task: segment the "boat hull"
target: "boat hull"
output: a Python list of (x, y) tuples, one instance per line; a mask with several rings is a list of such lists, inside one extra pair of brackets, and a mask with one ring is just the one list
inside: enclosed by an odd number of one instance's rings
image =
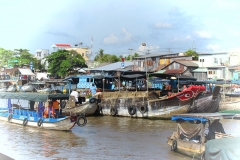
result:
[[(128, 117), (156, 119), (170, 119), (173, 114), (179, 114), (186, 113), (188, 109), (192, 102), (192, 97), (188, 98), (190, 99), (181, 100), (177, 97), (179, 96), (168, 97), (168, 96), (160, 98), (159, 97), (155, 92), (150, 92), (147, 96), (146, 92), (110, 92), (108, 93), (103, 95), (103, 97), (102, 101), (99, 105), (100, 109), (100, 113), (103, 115), (121, 116)], [(109, 94), (109, 96), (106, 95)]]
[(82, 115), (89, 116), (93, 115), (96, 111), (98, 107), (97, 103), (92, 103), (86, 102), (84, 103), (79, 106), (71, 107), (67, 107), (63, 109), (62, 113), (66, 114), (67, 115)]
[[(205, 142), (204, 144), (196, 143), (189, 141), (187, 141), (176, 139), (177, 143), (177, 147), (176, 152), (192, 157), (197, 158), (202, 158), (204, 156), (205, 148)], [(168, 143), (168, 145), (172, 146), (173, 142), (173, 138), (172, 140), (169, 136), (167, 143)]]
[[(6, 110), (6, 112), (0, 112), (0, 120), (15, 124), (16, 124), (29, 127), (33, 127), (42, 129), (55, 130), (60, 130), (67, 131), (71, 130), (74, 126), (76, 122), (71, 122), (71, 117), (69, 116), (67, 116), (63, 118), (42, 118), (42, 124), (39, 126), (38, 120), (41, 118), (37, 117), (27, 116), (22, 115), (12, 114), (12, 117), (9, 121), (9, 114)], [(24, 119), (27, 119), (28, 121), (26, 125), (22, 125), (24, 124)], [(75, 119), (76, 121), (76, 116)]]

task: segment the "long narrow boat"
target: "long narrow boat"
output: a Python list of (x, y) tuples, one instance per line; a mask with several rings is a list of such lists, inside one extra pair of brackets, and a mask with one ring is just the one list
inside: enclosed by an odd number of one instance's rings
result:
[[(52, 117), (44, 118), (43, 115), (43, 109), (48, 105), (48, 101), (51, 100), (58, 100), (60, 101), (60, 105), (64, 105), (63, 104), (62, 102), (69, 99), (69, 94), (45, 94), (33, 93), (11, 92), (4, 92), (0, 93), (0, 99), (7, 99), (8, 103), (7, 102), (7, 106), (3, 106), (3, 104), (0, 104), (0, 120), (6, 121), (10, 123), (19, 124), (23, 126), (26, 126), (39, 128), (43, 129), (62, 130), (66, 130), (66, 131), (70, 130), (74, 127), (76, 123), (80, 126), (85, 126), (86, 122), (87, 124), (87, 119), (82, 114), (81, 116), (73, 115), (65, 116), (67, 115), (58, 115), (57, 118), (50, 118)], [(24, 100), (30, 101), (30, 104), (38, 103), (38, 105), (37, 110), (34, 110), (34, 105), (30, 106), (31, 107), (27, 109), (23, 109), (24, 107), (15, 108), (13, 104), (11, 103), (11, 99)]]
[(169, 90), (154, 89), (144, 90), (136, 87), (134, 92), (131, 86), (131, 89), (120, 90), (111, 90), (111, 88), (114, 88), (113, 85), (119, 85), (117, 83), (120, 83), (120, 80), (126, 80), (125, 84), (126, 83), (131, 84), (138, 82), (134, 79), (145, 77), (141, 75), (135, 75), (131, 74), (133, 75), (122, 76), (118, 79), (116, 83), (116, 77), (106, 76), (104, 77), (105, 83), (101, 84), (103, 78), (101, 77), (99, 78), (95, 77), (95, 82), (97, 86), (101, 86), (105, 87), (102, 92), (102, 100), (99, 104), (99, 108), (103, 116), (104, 115), (120, 116), (137, 117), (157, 119), (170, 119), (173, 114), (177, 114), (203, 112), (214, 112), (218, 111), (220, 99), (219, 94), (221, 88), (216, 86), (213, 93), (206, 91), (206, 86), (198, 85), (191, 85), (186, 89), (179, 92), (173, 93)]

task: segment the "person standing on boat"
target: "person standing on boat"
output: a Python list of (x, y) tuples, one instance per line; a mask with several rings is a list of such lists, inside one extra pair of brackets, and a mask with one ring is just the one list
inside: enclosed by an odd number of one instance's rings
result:
[(56, 114), (53, 106), (53, 102), (51, 100), (49, 103), (49, 106), (45, 108), (44, 113), (44, 118), (51, 118), (49, 117), (54, 118), (55, 118), (55, 116)]
[(90, 90), (92, 94), (93, 97), (96, 93), (97, 88), (96, 87), (93, 82), (92, 85), (90, 88)]
[(79, 100), (78, 102), (79, 94), (76, 90), (76, 88), (74, 88), (71, 93), (70, 95), (75, 97), (75, 104), (78, 104)]
[(213, 121), (209, 126), (208, 140), (215, 139), (215, 132), (218, 132), (226, 134), (225, 133), (224, 129), (222, 125), (223, 124), (221, 124), (219, 119), (217, 119)]
[(56, 115), (56, 117), (58, 117), (60, 108), (59, 104), (60, 104), (57, 100), (53, 100), (53, 107), (55, 111)]

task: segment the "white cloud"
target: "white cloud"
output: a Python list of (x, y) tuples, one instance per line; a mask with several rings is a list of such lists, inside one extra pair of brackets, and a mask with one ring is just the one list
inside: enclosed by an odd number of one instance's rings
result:
[(229, 52), (240, 52), (240, 48), (233, 48), (229, 50), (231, 51)]
[(125, 42), (128, 41), (132, 40), (133, 38), (132, 34), (129, 32), (124, 28), (122, 28), (122, 30), (124, 34), (123, 42), (124, 40)]
[(208, 44), (206, 48), (210, 50), (217, 51), (221, 50), (220, 49), (220, 45), (216, 44), (209, 44), (209, 46)]
[(155, 52), (159, 49), (160, 49), (160, 46), (154, 45), (146, 46), (148, 45), (144, 46), (140, 45), (137, 50), (142, 53), (139, 54), (144, 55), (147, 53), (151, 54)]
[(202, 30), (203, 31), (195, 31), (196, 34), (201, 38), (212, 38), (212, 34), (210, 32)]
[(218, 8), (225, 9), (229, 9), (227, 10), (232, 9), (238, 9), (240, 5), (239, 1), (237, 0), (238, 1), (233, 1), (219, 0), (214, 0), (216, 1), (212, 1), (214, 2), (213, 5)]
[(232, 29), (227, 31), (228, 33), (227, 34), (232, 36), (236, 36), (236, 37), (240, 36), (240, 31), (235, 29)]
[(119, 43), (119, 41), (118, 37), (116, 37), (113, 33), (107, 37), (104, 38), (103, 41), (104, 44), (115, 44)]
[(172, 26), (172, 24), (165, 22), (156, 22), (154, 25), (155, 28), (171, 28)]
[(191, 40), (191, 36), (189, 35), (186, 36), (181, 38), (176, 37), (172, 40), (175, 41), (183, 41), (181, 42)]

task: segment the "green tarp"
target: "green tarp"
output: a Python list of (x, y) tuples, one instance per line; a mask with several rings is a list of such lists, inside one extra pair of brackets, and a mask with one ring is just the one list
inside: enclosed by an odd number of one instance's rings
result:
[(235, 137), (233, 138), (226, 138), (210, 140), (206, 143), (205, 154), (205, 160), (239, 160), (240, 158), (240, 137)]
[(33, 101), (38, 102), (45, 102), (49, 99), (64, 99), (62, 100), (67, 99), (65, 100), (69, 99), (69, 94), (42, 94), (38, 93), (18, 92), (0, 92), (0, 99), (20, 99)]

